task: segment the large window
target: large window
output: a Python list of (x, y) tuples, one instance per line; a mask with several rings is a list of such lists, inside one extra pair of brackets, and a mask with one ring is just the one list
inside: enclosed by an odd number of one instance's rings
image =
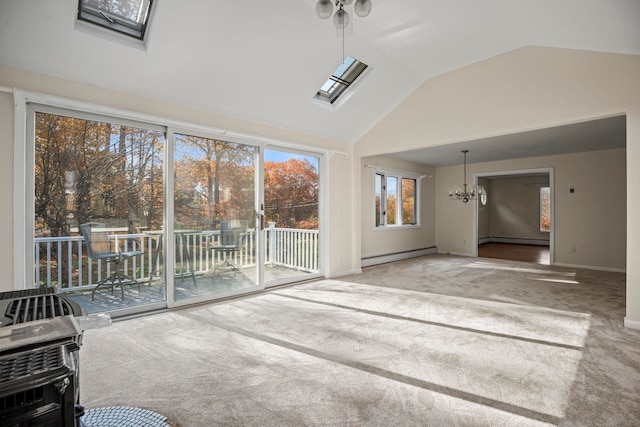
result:
[(378, 172), (375, 175), (374, 195), (375, 193), (375, 227), (414, 225), (418, 225), (417, 215), (419, 180), (415, 177), (402, 176), (401, 174), (397, 174)]
[[(164, 119), (36, 94), (28, 94), (18, 91), (16, 119), (23, 122), (24, 135), (16, 137), (16, 160), (24, 163), (23, 173), (16, 175), (15, 191), (24, 195), (24, 201), (16, 206), (15, 227), (25, 244), (15, 250), (17, 263), (24, 268), (16, 272), (16, 288), (55, 287), (78, 301), (89, 312), (109, 311), (116, 316), (230, 296), (289, 282), (301, 277), (320, 276), (319, 227), (320, 181), (318, 156), (263, 149), (253, 135), (235, 134), (243, 142), (211, 138), (212, 129), (197, 129), (190, 133), (191, 125), (185, 122), (180, 129), (163, 125)], [(107, 232), (103, 247), (110, 253), (106, 258), (89, 253), (85, 231), (87, 222)], [(241, 242), (230, 252), (226, 242), (229, 223), (243, 228)], [(108, 288), (93, 292), (99, 286), (112, 284), (121, 292), (108, 292)], [(116, 271), (124, 281), (122, 289)]]
[(550, 187), (540, 187), (540, 232), (551, 232), (551, 199), (550, 197), (551, 191)]
[(132, 233), (163, 226), (163, 162), (162, 153), (165, 135), (161, 130), (42, 112), (35, 112), (35, 167), (34, 182), (35, 236), (69, 236), (81, 223), (98, 220), (119, 228), (124, 232)]

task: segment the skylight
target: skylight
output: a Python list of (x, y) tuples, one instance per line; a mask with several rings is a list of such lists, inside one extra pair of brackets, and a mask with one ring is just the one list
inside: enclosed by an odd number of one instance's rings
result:
[(336, 101), (355, 81), (366, 70), (368, 65), (350, 56), (348, 56), (340, 65), (315, 95), (314, 99), (333, 105)]
[(144, 40), (146, 30), (153, 0), (79, 0), (78, 15), (79, 20), (88, 22), (108, 29), (140, 40)]

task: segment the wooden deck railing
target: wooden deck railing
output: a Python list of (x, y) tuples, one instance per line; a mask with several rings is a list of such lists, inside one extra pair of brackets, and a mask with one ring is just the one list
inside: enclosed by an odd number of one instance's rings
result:
[[(112, 264), (101, 260), (92, 260), (87, 256), (83, 236), (70, 236), (68, 237), (39, 237), (34, 239), (35, 258), (34, 262), (35, 286), (57, 286), (62, 292), (90, 289), (98, 282), (111, 274)], [(276, 228), (270, 225), (266, 230), (266, 263), (308, 272), (318, 272), (318, 230)], [(179, 231), (176, 235), (174, 274), (178, 275), (193, 269), (196, 275), (204, 274), (212, 269), (216, 263), (223, 261), (221, 253), (211, 249), (218, 243), (219, 231)], [(158, 233), (144, 233), (140, 234), (113, 234), (112, 237), (122, 250), (141, 250), (142, 254), (124, 261), (122, 267), (124, 273), (141, 281), (148, 280), (151, 273), (158, 277), (162, 276), (164, 255), (160, 241), (162, 235)], [(242, 250), (238, 252), (232, 262), (245, 268), (255, 266), (256, 243), (255, 230), (249, 230), (247, 241)]]

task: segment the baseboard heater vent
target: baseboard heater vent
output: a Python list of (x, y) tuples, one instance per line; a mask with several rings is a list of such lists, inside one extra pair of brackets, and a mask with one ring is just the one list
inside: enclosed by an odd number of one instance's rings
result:
[(433, 246), (432, 247), (413, 250), (400, 252), (389, 254), (366, 257), (361, 259), (361, 267), (365, 267), (412, 258), (438, 253), (437, 247)]

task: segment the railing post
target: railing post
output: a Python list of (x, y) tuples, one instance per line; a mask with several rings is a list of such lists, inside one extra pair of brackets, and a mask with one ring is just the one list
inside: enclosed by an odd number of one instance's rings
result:
[(273, 264), (272, 260), (275, 254), (276, 242), (276, 232), (275, 228), (276, 226), (276, 222), (268, 222), (268, 235), (267, 239), (269, 243), (268, 259), (266, 260), (269, 265)]

